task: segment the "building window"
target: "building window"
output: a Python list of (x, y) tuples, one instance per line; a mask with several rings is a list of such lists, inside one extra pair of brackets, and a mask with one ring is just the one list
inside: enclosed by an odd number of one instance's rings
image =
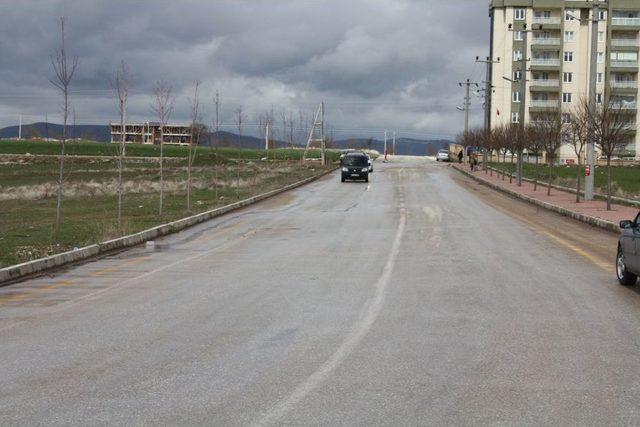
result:
[(515, 20), (525, 20), (525, 9), (519, 8), (515, 8), (517, 9), (514, 9)]
[(514, 40), (519, 41), (523, 40), (523, 32), (521, 31), (514, 31)]
[(518, 61), (522, 60), (523, 56), (523, 55), (521, 50), (514, 50), (513, 53), (513, 59), (514, 61)]
[(513, 112), (511, 115), (511, 122), (514, 123), (519, 123), (519, 113), (517, 112)]
[(563, 124), (567, 124), (571, 123), (571, 114), (569, 113), (562, 113), (562, 122)]
[(597, 55), (597, 63), (602, 64), (600, 63), (604, 63), (604, 53), (602, 52), (598, 52)]
[(512, 101), (516, 103), (519, 103), (520, 101), (520, 92), (513, 92)]
[(602, 93), (597, 93), (596, 96), (596, 103), (602, 103)]
[(597, 83), (602, 83), (603, 81), (603, 73), (599, 72), (598, 74), (597, 72)]
[(543, 14), (544, 18), (551, 18), (551, 10), (547, 10), (543, 11)]
[(572, 101), (572, 94), (570, 93), (565, 92), (564, 94), (563, 92), (562, 101), (564, 103), (571, 103)]
[(567, 42), (572, 42), (574, 39), (574, 32), (572, 31), (565, 31), (565, 36), (564, 41)]
[(599, 10), (599, 17), (598, 15), (599, 20), (606, 20), (606, 11), (604, 10)]
[(573, 52), (564, 52), (564, 61), (567, 62), (572, 62), (573, 60)]
[(574, 16), (574, 11), (572, 10), (566, 10), (565, 13), (565, 21), (571, 21), (575, 19)]
[(563, 82), (567, 83), (571, 83), (572, 81), (572, 74), (574, 73), (568, 72), (564, 72), (563, 75)]
[(516, 81), (520, 81), (521, 77), (521, 71), (514, 71), (513, 74), (513, 78), (512, 80)]
[(599, 31), (598, 34), (598, 42), (604, 42), (605, 40), (605, 32), (603, 31)]

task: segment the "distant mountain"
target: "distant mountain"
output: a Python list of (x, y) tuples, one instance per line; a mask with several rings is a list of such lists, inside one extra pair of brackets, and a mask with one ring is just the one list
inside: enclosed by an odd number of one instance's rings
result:
[[(215, 142), (218, 146), (249, 148), (264, 148), (264, 140), (253, 136), (245, 135), (239, 138), (237, 134), (230, 132), (221, 131), (206, 134), (201, 145), (210, 146)], [(429, 154), (435, 154), (439, 149), (448, 147), (451, 141), (441, 139), (435, 140), (423, 140), (408, 138), (398, 138), (397, 143), (397, 154), (404, 155), (414, 155), (423, 156)], [(68, 125), (69, 138), (79, 138), (104, 143), (110, 141), (110, 128), (106, 125)], [(62, 139), (62, 125), (50, 123), (39, 122), (22, 126), (22, 138), (43, 138)], [(344, 149), (373, 149), (383, 153), (384, 147), (384, 141), (370, 138), (351, 138), (331, 142), (330, 147)], [(10, 126), (0, 129), (0, 138), (18, 138), (18, 126)], [(286, 147), (289, 145), (282, 141), (275, 141), (275, 147)], [(387, 144), (388, 151), (391, 152), (391, 139), (388, 139)]]
[[(447, 148), (452, 141), (440, 139), (436, 140), (423, 140), (408, 138), (399, 138), (396, 142), (398, 155), (409, 155), (422, 156), (435, 154), (440, 149)], [(384, 151), (384, 141), (368, 138), (353, 138), (351, 139), (339, 140), (331, 142), (331, 146), (335, 148), (346, 149), (352, 148), (357, 149), (373, 149), (383, 153)], [(387, 150), (390, 154), (392, 144), (391, 139), (387, 139)]]
[[(103, 125), (67, 125), (69, 139), (78, 138), (101, 142), (108, 142), (110, 139), (110, 130), (109, 126)], [(40, 122), (22, 125), (22, 138), (44, 138), (61, 139), (63, 126), (59, 124)], [(0, 138), (17, 138), (19, 133), (19, 126), (10, 126), (0, 129)]]

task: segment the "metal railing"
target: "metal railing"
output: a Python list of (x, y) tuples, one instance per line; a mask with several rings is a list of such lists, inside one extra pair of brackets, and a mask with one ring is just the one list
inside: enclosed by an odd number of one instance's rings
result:
[(543, 79), (535, 79), (530, 81), (530, 86), (547, 87), (558, 87), (559, 85), (559, 80)]
[(640, 27), (640, 18), (636, 17), (629, 18), (619, 17), (613, 17), (611, 21), (612, 25), (615, 26), (635, 26)]
[(559, 106), (559, 101), (557, 100), (531, 100), (530, 103), (530, 107), (547, 108), (558, 108)]
[(612, 39), (610, 44), (614, 47), (629, 47), (627, 46), (635, 47), (640, 46), (640, 40), (636, 39)]
[(638, 88), (638, 82), (636, 81), (619, 81), (611, 80), (610, 83), (610, 87), (613, 88), (619, 88), (623, 89), (630, 88)]
[(560, 64), (560, 59), (535, 58), (532, 58), (531, 63), (534, 66), (559, 66)]
[(637, 104), (635, 101), (625, 102), (619, 102), (613, 101), (610, 103), (610, 107), (614, 109), (629, 110), (634, 110), (637, 108)]
[(533, 17), (533, 23), (536, 24), (560, 24), (561, 22), (561, 18), (559, 17)]
[(534, 37), (531, 42), (532, 45), (560, 45), (560, 38), (550, 38), (538, 37)]
[(625, 68), (638, 68), (638, 61), (629, 61), (611, 60), (610, 62), (610, 66), (612, 67)]

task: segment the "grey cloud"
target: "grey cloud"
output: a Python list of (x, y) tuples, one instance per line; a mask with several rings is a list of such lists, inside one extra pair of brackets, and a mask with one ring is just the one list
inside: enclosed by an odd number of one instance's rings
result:
[[(79, 122), (107, 122), (115, 117), (117, 108), (107, 92), (87, 94), (86, 90), (109, 89), (111, 76), (120, 60), (127, 61), (133, 77), (130, 114), (133, 119), (149, 119), (150, 93), (155, 82), (161, 78), (170, 82), (177, 97), (175, 120), (186, 120), (188, 114), (187, 99), (195, 79), (202, 80), (206, 114), (212, 113), (211, 96), (217, 90), (221, 92), (224, 118), (230, 122), (232, 112), (239, 104), (243, 105), (251, 121), (273, 105), (277, 111), (284, 109), (296, 114), (299, 109), (310, 110), (323, 98), (327, 101), (329, 125), (339, 129), (368, 128), (399, 128), (427, 134), (456, 134), (463, 118), (455, 110), (463, 95), (456, 83), (468, 77), (481, 81), (483, 68), (474, 64), (475, 55), (488, 55), (488, 22), (486, 1), (464, 0), (438, 1), (299, 0), (265, 1), (254, 0), (186, 1), (63, 0), (49, 1), (25, 1), (0, 3), (0, 125), (13, 124), (19, 112), (40, 121), (47, 112), (50, 119), (57, 120), (59, 101), (47, 80), (51, 75), (49, 56), (57, 42), (57, 18), (67, 15), (69, 51), (79, 56), (80, 64), (74, 88), (78, 93), (73, 100)], [(472, 123), (481, 123), (480, 100), (474, 100)]]

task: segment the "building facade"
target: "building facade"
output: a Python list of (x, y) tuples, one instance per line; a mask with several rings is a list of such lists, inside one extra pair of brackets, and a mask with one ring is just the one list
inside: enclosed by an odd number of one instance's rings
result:
[[(129, 143), (150, 144), (160, 144), (160, 139), (162, 135), (164, 144), (189, 144), (191, 137), (191, 125), (166, 124), (162, 133), (161, 131), (161, 124), (153, 122), (147, 122), (145, 123), (129, 123), (125, 124), (125, 142)], [(122, 136), (121, 123), (110, 123), (111, 143), (117, 143), (121, 142)]]
[[(535, 120), (536, 115), (554, 113), (562, 115), (563, 121), (570, 120), (569, 115), (589, 93), (590, 78), (592, 20), (592, 2), (569, 0), (491, 0), (490, 5), (492, 58), (500, 57), (500, 62), (493, 64), (491, 80), (494, 90), (492, 99), (491, 126)], [(600, 2), (597, 39), (597, 70), (596, 101), (620, 105), (631, 116), (633, 132), (632, 142), (619, 155), (640, 160), (640, 135), (637, 131), (638, 91), (640, 87), (638, 76), (640, 40), (640, 0), (609, 0)], [(560, 149), (559, 162), (576, 161), (572, 147), (564, 146)], [(522, 78), (526, 79), (526, 94), (523, 90)], [(527, 61), (523, 70), (523, 56)]]

